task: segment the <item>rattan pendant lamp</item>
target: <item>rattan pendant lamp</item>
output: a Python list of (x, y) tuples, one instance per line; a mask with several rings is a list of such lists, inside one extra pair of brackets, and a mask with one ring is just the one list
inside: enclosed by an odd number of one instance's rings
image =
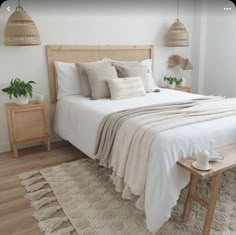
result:
[(166, 41), (166, 46), (169, 47), (188, 47), (189, 45), (189, 36), (186, 28), (183, 23), (180, 22), (179, 17), (179, 0), (177, 0), (177, 18), (173, 24), (171, 26), (167, 34)]
[(21, 6), (20, 4), (20, 0), (18, 0), (18, 5), (15, 10), (13, 14), (10, 16), (8, 20), (5, 28), (4, 39), (4, 44), (7, 46), (28, 46), (39, 45), (41, 44), (40, 40), (40, 36), (36, 26), (33, 20)]

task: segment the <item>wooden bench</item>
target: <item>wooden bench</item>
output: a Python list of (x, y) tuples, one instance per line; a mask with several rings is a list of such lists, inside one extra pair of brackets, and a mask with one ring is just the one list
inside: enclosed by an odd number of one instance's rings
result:
[[(207, 213), (205, 219), (202, 235), (209, 235), (216, 204), (218, 193), (221, 183), (222, 176), (224, 171), (231, 169), (236, 167), (236, 144), (232, 144), (216, 149), (216, 151), (220, 153), (225, 158), (223, 160), (219, 160), (216, 162), (211, 162), (212, 169), (208, 171), (201, 171), (196, 169), (192, 167), (192, 163), (195, 159), (194, 157), (183, 159), (177, 162), (177, 165), (183, 168), (191, 173), (191, 177), (190, 182), (188, 188), (188, 192), (186, 200), (185, 205), (183, 216), (183, 221), (185, 224), (188, 220), (193, 200), (197, 202), (207, 209)], [(209, 177), (213, 177), (212, 187), (209, 199), (205, 200), (200, 197), (195, 193), (196, 189), (196, 186), (198, 179), (205, 179)]]

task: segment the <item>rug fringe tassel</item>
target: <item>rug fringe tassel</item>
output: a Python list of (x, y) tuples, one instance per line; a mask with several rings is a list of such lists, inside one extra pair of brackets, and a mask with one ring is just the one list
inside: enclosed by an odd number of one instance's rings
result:
[(35, 208), (35, 210), (37, 210), (41, 208), (43, 206), (47, 204), (51, 204), (49, 203), (56, 201), (56, 197), (46, 197), (39, 200), (35, 201), (33, 201), (31, 202), (31, 206)]
[(21, 181), (21, 184), (24, 186), (28, 186), (33, 184), (43, 179), (43, 177), (41, 176), (35, 176), (37, 177), (32, 177), (26, 180)]
[(125, 186), (122, 194), (122, 198), (128, 200), (132, 200), (132, 196), (130, 188), (128, 185), (129, 184), (125, 184)]
[(36, 220), (41, 221), (47, 219), (52, 215), (56, 213), (58, 211), (62, 209), (61, 206), (55, 206), (51, 207), (45, 208), (39, 210), (35, 212), (34, 212), (33, 216)]
[(35, 170), (35, 171), (26, 172), (19, 175), (18, 176), (20, 180), (26, 180), (30, 178), (35, 175), (39, 174), (39, 171)]
[(42, 188), (46, 185), (49, 184), (45, 181), (37, 183), (36, 183), (32, 185), (26, 186), (25, 187), (25, 188), (27, 192), (33, 192), (38, 190)]
[(54, 217), (56, 218), (47, 219), (38, 223), (38, 226), (41, 232), (46, 232), (44, 233), (49, 234), (51, 233), (55, 230), (62, 224), (63, 224), (63, 223), (68, 221), (68, 218), (66, 217)]
[(144, 210), (144, 195), (141, 195), (138, 199), (135, 204), (136, 208), (140, 210)]
[[(31, 201), (31, 205), (35, 210), (33, 217), (38, 221), (39, 221), (38, 225), (39, 229), (47, 235), (69, 235), (76, 229), (72, 226), (67, 227), (58, 229), (59, 226), (64, 223), (69, 221), (67, 217), (60, 217), (48, 218), (53, 215), (58, 211), (62, 209), (61, 206), (51, 206), (44, 208), (40, 208), (55, 201), (57, 201), (56, 197), (43, 197), (54, 190), (50, 188), (41, 189), (46, 185), (48, 185), (47, 181), (38, 182), (44, 179), (44, 177), (40, 175), (39, 176), (40, 172), (35, 170), (30, 172), (23, 173), (18, 176), (21, 181), (21, 184), (24, 186), (27, 193), (24, 197)], [(56, 231), (54, 230), (59, 229)]]
[(70, 227), (59, 229), (61, 230), (55, 231), (52, 233), (46, 233), (46, 235), (69, 235), (75, 230), (74, 227), (70, 226)]
[(40, 199), (47, 194), (53, 191), (52, 190), (51, 188), (46, 188), (48, 189), (42, 189), (34, 192), (28, 193), (25, 195), (25, 199), (26, 198), (31, 201), (39, 200)]

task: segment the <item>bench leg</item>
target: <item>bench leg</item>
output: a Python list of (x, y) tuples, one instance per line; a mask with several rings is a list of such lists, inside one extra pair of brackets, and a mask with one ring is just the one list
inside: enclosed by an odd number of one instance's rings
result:
[(183, 223), (186, 223), (188, 220), (192, 204), (192, 200), (191, 196), (195, 194), (196, 186), (198, 179), (195, 175), (191, 174), (190, 184), (189, 184), (187, 197), (186, 199), (184, 211), (183, 216)]
[(18, 158), (18, 152), (16, 144), (14, 144), (12, 145), (14, 156), (14, 158)]
[(204, 225), (203, 232), (202, 234), (204, 235), (208, 235), (210, 234), (210, 230), (212, 222), (215, 209), (216, 201), (217, 201), (218, 193), (221, 184), (222, 174), (221, 172), (213, 177), (213, 181), (212, 188), (210, 196), (208, 203), (209, 203), (208, 205), (207, 212)]

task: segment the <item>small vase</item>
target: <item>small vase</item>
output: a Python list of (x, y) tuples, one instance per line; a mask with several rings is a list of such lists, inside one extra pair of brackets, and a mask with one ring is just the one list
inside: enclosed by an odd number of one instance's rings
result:
[(29, 98), (24, 96), (21, 96), (15, 99), (15, 104), (18, 105), (25, 105), (29, 103)]
[(169, 84), (168, 88), (169, 87), (171, 89), (175, 89), (175, 84), (173, 83), (174, 84)]
[(186, 86), (186, 81), (184, 77), (180, 78), (182, 79), (182, 81), (180, 85), (178, 85), (182, 87)]

